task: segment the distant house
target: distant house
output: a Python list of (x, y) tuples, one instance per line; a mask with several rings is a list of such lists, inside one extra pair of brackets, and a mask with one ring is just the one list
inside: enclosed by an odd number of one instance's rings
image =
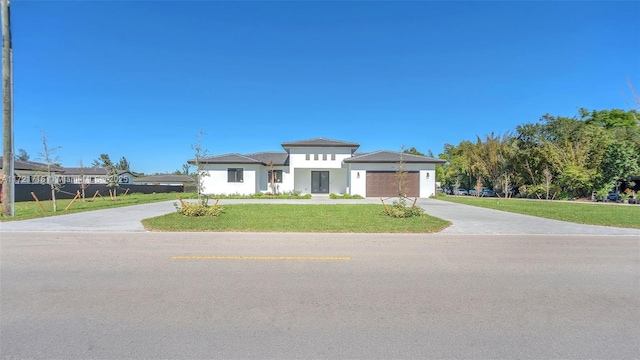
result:
[[(107, 184), (109, 179), (109, 169), (101, 167), (73, 168), (65, 167), (63, 175), (65, 183), (76, 184)], [(132, 184), (134, 179), (132, 172), (117, 170), (117, 180), (118, 184)]]
[(195, 184), (195, 180), (187, 175), (163, 174), (154, 175), (141, 177), (133, 179), (133, 184), (138, 185), (180, 185), (187, 186)]
[[(299, 191), (305, 194), (327, 194), (332, 193), (358, 195), (369, 197), (387, 197), (398, 196), (398, 186), (395, 175), (402, 162), (407, 172), (406, 187), (407, 195), (411, 197), (430, 197), (436, 193), (435, 165), (445, 163), (441, 159), (383, 150), (367, 153), (355, 153), (360, 145), (357, 143), (321, 138), (281, 143), (284, 151), (251, 153), (245, 155), (236, 153), (213, 156), (199, 159), (204, 171), (209, 174), (203, 178), (203, 194), (249, 194), (274, 191), (278, 192)], [(193, 159), (188, 163), (195, 164)]]
[[(109, 173), (107, 168), (70, 168), (66, 167), (52, 166), (51, 168), (53, 179), (56, 183), (60, 183), (79, 184), (83, 183), (82, 179), (84, 178), (84, 184), (106, 184), (108, 179)], [(16, 184), (48, 184), (50, 179), (48, 177), (47, 164), (27, 161), (16, 161), (14, 163), (14, 173)], [(118, 171), (118, 184), (129, 184), (133, 182), (133, 176), (130, 172), (124, 171)], [(0, 157), (0, 170), (3, 165), (2, 158)], [(2, 172), (4, 176), (4, 170)]]
[[(44, 184), (48, 183), (48, 172), (47, 164), (36, 162), (14, 160), (14, 176), (16, 184)], [(55, 180), (61, 181), (60, 176), (64, 171), (62, 167), (54, 166), (52, 164), (51, 169), (52, 175), (55, 176)], [(4, 179), (3, 159), (4, 158), (0, 157), (0, 168)]]

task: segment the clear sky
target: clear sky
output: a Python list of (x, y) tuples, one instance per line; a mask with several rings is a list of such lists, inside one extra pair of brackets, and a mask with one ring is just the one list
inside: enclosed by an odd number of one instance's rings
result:
[(125, 155), (135, 172), (173, 172), (193, 156), (192, 146), (199, 131), (204, 130), (203, 145), (211, 155), (281, 150), (281, 142), (320, 137), (359, 142), (361, 151), (400, 150), (402, 145), (440, 154), (445, 143), (454, 144), (493, 132), (503, 134), (520, 124), (537, 121), (544, 113), (574, 117), (579, 106), (591, 109), (632, 108), (627, 76), (640, 93), (640, 1), (487, 2), (381, 1), (49, 1), (13, 0), (11, 4), (14, 57), (15, 149), (24, 148), (34, 161), (42, 151), (41, 130), (47, 133), (49, 146), (61, 146), (57, 153), (63, 166), (76, 167), (81, 159), (86, 166), (105, 152), (115, 161)]

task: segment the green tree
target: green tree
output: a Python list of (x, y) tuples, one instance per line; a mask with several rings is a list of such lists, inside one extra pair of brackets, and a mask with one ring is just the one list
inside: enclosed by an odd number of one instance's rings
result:
[(15, 156), (15, 160), (20, 161), (28, 162), (30, 159), (30, 155), (24, 149), (20, 148), (17, 152)]
[(418, 151), (415, 147), (411, 147), (411, 148), (403, 150), (403, 153), (410, 154), (414, 155), (425, 156), (425, 154)]
[(130, 165), (130, 164), (127, 159), (123, 156), (116, 165), (115, 164), (116, 169), (123, 171), (131, 172)]

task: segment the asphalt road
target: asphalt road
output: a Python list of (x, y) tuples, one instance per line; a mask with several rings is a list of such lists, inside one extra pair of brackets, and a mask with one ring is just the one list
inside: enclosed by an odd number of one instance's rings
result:
[[(571, 358), (632, 359), (640, 355), (640, 244), (638, 236), (582, 235), (473, 235), (443, 234), (421, 235), (353, 234), (76, 232), (3, 232), (0, 247), (0, 353), (2, 358), (114, 359), (129, 358), (488, 358)], [(299, 260), (278, 260), (288, 256)]]

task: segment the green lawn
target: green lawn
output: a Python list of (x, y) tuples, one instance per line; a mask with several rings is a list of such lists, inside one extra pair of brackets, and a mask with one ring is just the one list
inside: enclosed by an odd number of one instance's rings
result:
[(97, 197), (92, 202), (89, 197), (85, 202), (78, 198), (67, 211), (63, 210), (70, 204), (71, 199), (65, 199), (57, 200), (57, 212), (52, 212), (53, 204), (51, 200), (41, 201), (40, 202), (45, 210), (44, 214), (40, 207), (35, 201), (23, 202), (16, 202), (14, 206), (15, 217), (4, 217), (0, 216), (0, 221), (21, 220), (74, 213), (102, 209), (142, 204), (170, 200), (177, 200), (177, 195), (184, 199), (196, 198), (196, 193), (164, 193), (150, 194), (132, 193), (125, 196), (120, 195), (113, 201), (106, 197)]
[(360, 233), (429, 233), (439, 231), (449, 226), (451, 222), (428, 216), (402, 219), (390, 217), (382, 213), (384, 209), (382, 205), (369, 204), (364, 205), (356, 204), (324, 205), (260, 204), (240, 204), (236, 205), (224, 205), (224, 213), (219, 217), (186, 217), (177, 213), (173, 213), (141, 221), (146, 229), (160, 231), (218, 231), (241, 232), (328, 232), (343, 233), (347, 232)]
[(441, 196), (436, 199), (452, 202), (511, 212), (576, 223), (631, 228), (640, 228), (640, 205), (632, 205), (597, 203), (587, 203), (522, 199), (481, 198), (470, 196)]

